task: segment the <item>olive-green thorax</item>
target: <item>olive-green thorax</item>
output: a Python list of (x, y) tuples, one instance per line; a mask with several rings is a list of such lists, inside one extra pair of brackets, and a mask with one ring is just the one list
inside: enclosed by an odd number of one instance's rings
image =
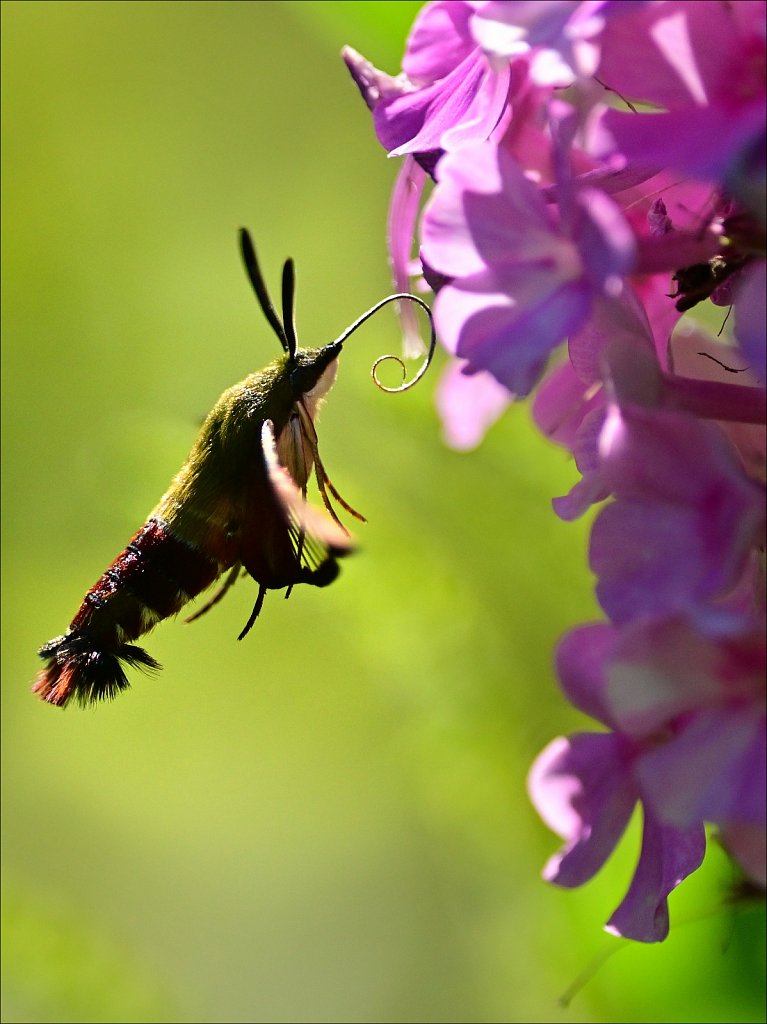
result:
[(152, 514), (166, 521), (176, 534), (194, 545), (207, 544), (212, 534), (234, 535), (242, 523), (244, 503), (260, 492), (260, 482), (266, 483), (261, 434), (264, 422), (271, 419), (277, 439), (287, 425), (299, 402), (314, 416), (317, 406), (332, 385), (340, 346), (333, 344), (321, 348), (299, 350), (293, 360), (286, 354), (227, 390), (220, 397), (205, 420), (189, 456)]

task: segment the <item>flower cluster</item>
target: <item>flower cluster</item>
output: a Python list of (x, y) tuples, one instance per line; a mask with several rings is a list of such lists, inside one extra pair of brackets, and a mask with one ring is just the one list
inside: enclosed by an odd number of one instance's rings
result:
[[(704, 859), (707, 825), (752, 882), (765, 883), (764, 531), (765, 527), (765, 5), (763, 1), (625, 0), (437, 0), (423, 6), (409, 37), (400, 75), (390, 77), (348, 47), (343, 57), (371, 112), (377, 137), (391, 156), (404, 157), (392, 198), (389, 225), (391, 259), (398, 291), (413, 277), (434, 290), (437, 333), (452, 359), (437, 396), (447, 440), (470, 449), (513, 400), (531, 396), (534, 421), (547, 437), (571, 451), (581, 476), (568, 495), (553, 500), (557, 515), (572, 520), (597, 504), (588, 554), (605, 622), (582, 625), (561, 639), (555, 663), (565, 697), (604, 728), (553, 740), (529, 772), (529, 793), (540, 815), (566, 842), (545, 868), (544, 877), (560, 886), (578, 886), (593, 877), (610, 855), (639, 803), (644, 817), (641, 850), (631, 886), (606, 925), (613, 933), (651, 943), (668, 935), (667, 895)], [(709, 338), (687, 311), (713, 303), (733, 333)], [(406, 347), (417, 345), (415, 326), (404, 320)], [(419, 218), (425, 187), (432, 189)]]

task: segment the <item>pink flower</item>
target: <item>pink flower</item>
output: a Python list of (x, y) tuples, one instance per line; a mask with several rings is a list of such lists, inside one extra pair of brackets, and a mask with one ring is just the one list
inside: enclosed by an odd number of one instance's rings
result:
[(614, 500), (601, 510), (593, 526), (589, 564), (598, 577), (597, 596), (608, 615), (617, 625), (642, 617), (661, 617), (683, 612), (713, 631), (732, 628), (733, 615), (740, 626), (743, 610), (729, 608), (725, 599), (735, 589), (761, 544), (765, 526), (764, 491), (745, 474), (735, 449), (716, 425), (681, 414), (612, 406), (599, 438), (601, 478)]
[(621, 3), (599, 0), (558, 2), (554, 0), (527, 0), (511, 3), (500, 0), (476, 3), (476, 13), (471, 20), (471, 32), (485, 52), (497, 59), (510, 59), (530, 56), (530, 77), (539, 85), (568, 86), (578, 77), (592, 75), (598, 66), (600, 52), (598, 38), (604, 27), (607, 16), (625, 13), (633, 4), (628, 0)]
[(561, 886), (578, 886), (593, 876), (616, 847), (638, 801), (644, 806), (644, 831), (639, 862), (628, 893), (608, 922), (608, 930), (641, 941), (659, 941), (668, 931), (666, 896), (702, 861), (705, 844), (703, 822), (718, 824), (731, 853), (756, 882), (764, 881), (765, 777), (764, 644), (756, 633), (713, 642), (679, 618), (622, 629), (599, 624), (575, 629), (561, 643), (556, 660), (561, 684), (570, 702), (611, 729), (606, 733), (583, 733), (553, 741), (536, 760), (529, 777), (530, 796), (545, 822), (568, 842), (548, 863), (543, 876)]
[(613, 110), (605, 111), (601, 122), (605, 135), (596, 153), (618, 152), (629, 162), (654, 166), (667, 166), (702, 179), (724, 179), (765, 132), (765, 4), (748, 0), (730, 4), (677, 0), (641, 7), (606, 24), (602, 39), (602, 55), (596, 77), (623, 97), (655, 105), (665, 112), (641, 115)]
[(424, 165), (430, 170), (440, 153), (474, 141), (486, 139), (497, 125), (506, 107), (510, 77), (508, 62), (497, 69), (493, 69), (470, 33), (469, 24), (473, 11), (472, 5), (461, 0), (437, 0), (426, 5), (419, 14), (408, 39), (400, 76), (393, 78), (378, 70), (348, 46), (344, 51), (344, 60), (373, 113), (376, 134), (391, 156), (411, 153), (423, 158)]
[[(684, 829), (703, 819), (735, 835), (760, 828), (763, 848), (767, 797), (765, 782), (765, 652), (763, 638), (756, 632), (714, 640), (701, 634), (681, 618), (628, 629), (619, 637), (609, 671), (606, 698), (622, 734), (644, 741), (656, 739), (635, 761), (634, 773), (643, 798), (663, 822)], [(745, 854), (743, 868), (752, 872), (750, 853)], [(764, 864), (753, 880), (764, 882)], [(738, 859), (738, 843), (734, 842), (730, 852)]]
[[(555, 512), (566, 521), (579, 517), (592, 504), (612, 494), (612, 486), (599, 449), (610, 397), (621, 407), (684, 413), (719, 421), (719, 429), (734, 445), (747, 475), (763, 484), (765, 459), (765, 398), (754, 374), (744, 370), (732, 384), (733, 372), (723, 361), (732, 358), (732, 351), (687, 324), (668, 338), (669, 325), (675, 318), (653, 312), (657, 297), (645, 287), (644, 294), (657, 323), (653, 332), (644, 309), (631, 288), (625, 289), (620, 299), (598, 302), (588, 323), (569, 340), (569, 361), (544, 380), (535, 396), (534, 415), (542, 432), (571, 449), (583, 477), (566, 497), (554, 499)], [(567, 425), (565, 433), (557, 424)]]
[(582, 733), (552, 741), (534, 762), (527, 782), (532, 802), (545, 822), (567, 842), (564, 849), (551, 858), (544, 869), (545, 879), (565, 887), (579, 886), (594, 876), (615, 849), (639, 801), (643, 801), (644, 817), (642, 847), (633, 880), (624, 899), (610, 917), (606, 927), (614, 933), (639, 941), (656, 942), (665, 939), (669, 926), (667, 898), (672, 889), (701, 864), (706, 847), (702, 819), (679, 826), (662, 821), (652, 804), (644, 800), (635, 769), (645, 750), (653, 747), (657, 738), (648, 736), (646, 743), (620, 733), (608, 702), (608, 672), (616, 644), (616, 633), (608, 626), (594, 625), (572, 631), (560, 644), (557, 661), (562, 687), (573, 704), (615, 730), (607, 733)]
[(451, 447), (461, 450), (467, 450), (476, 447), (482, 440), (487, 430), (503, 413), (514, 397), (489, 373), (481, 372), (471, 375), (463, 374), (461, 362), (454, 360), (447, 368), (442, 377), (437, 392), (437, 405), (443, 425), (445, 440)]
[(488, 142), (445, 156), (438, 166), (438, 184), (427, 207), (422, 224), (422, 254), (428, 265), (452, 280), (439, 291), (435, 311), (439, 334), (447, 349), (467, 362), (466, 373), (487, 370), (510, 391), (520, 395), (527, 395), (540, 377), (549, 354), (568, 334), (583, 326), (595, 296), (618, 286), (633, 257), (632, 237), (613, 202), (601, 193), (579, 192), (574, 199), (570, 224), (559, 223), (513, 157)]
[[(588, 552), (599, 599), (611, 622), (574, 630), (560, 644), (556, 666), (566, 698), (608, 730), (553, 740), (530, 772), (530, 796), (544, 819), (566, 842), (545, 869), (545, 877), (561, 886), (578, 886), (596, 874), (619, 841), (638, 803), (643, 811), (642, 846), (633, 878), (607, 929), (641, 941), (660, 941), (668, 932), (667, 896), (704, 858), (706, 823), (751, 880), (764, 885), (765, 836), (764, 559), (767, 394), (765, 390), (765, 0), (726, 2), (614, 0), (464, 0), (426, 4), (409, 37), (401, 75), (392, 79), (350, 51), (346, 61), (372, 112), (378, 136), (392, 155), (408, 154), (394, 192), (389, 223), (390, 252), (398, 290), (413, 277), (436, 293), (435, 318), (440, 339), (453, 357), (436, 395), (447, 442), (458, 448), (473, 448), (510, 402), (532, 394), (534, 421), (545, 436), (572, 452), (581, 479), (553, 505), (560, 518), (573, 519), (598, 503)], [(706, 336), (688, 317), (709, 299), (721, 313), (722, 340)], [(429, 175), (437, 181), (420, 222), (420, 251), (414, 260), (420, 195)], [(405, 324), (408, 346), (414, 348), (414, 324)]]

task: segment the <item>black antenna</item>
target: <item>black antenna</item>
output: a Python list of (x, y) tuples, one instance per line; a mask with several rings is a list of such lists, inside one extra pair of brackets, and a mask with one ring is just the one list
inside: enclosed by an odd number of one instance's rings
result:
[(282, 278), (282, 305), (284, 332), (287, 340), (287, 350), (291, 361), (294, 361), (297, 348), (297, 340), (295, 322), (295, 286), (296, 280), (293, 259), (289, 259), (284, 263)]
[[(247, 274), (261, 308), (265, 316), (285, 351), (293, 357), (295, 352), (295, 330), (291, 327), (293, 343), (292, 350), (284, 328), (271, 302), (258, 262), (255, 249), (249, 233), (246, 228), (241, 228), (239, 233), (240, 247)], [(284, 280), (283, 282), (283, 299), (284, 297)]]
[[(283, 267), (281, 290), (283, 320), (282, 323), (270, 299), (258, 262), (254, 245), (247, 229), (241, 228), (239, 232), (240, 247), (247, 274), (264, 315), (277, 336), (291, 363), (295, 362), (298, 345), (295, 321), (295, 298), (296, 278), (293, 260), (288, 258)], [(392, 354), (383, 355), (376, 360), (372, 369), (373, 380), (381, 390), (391, 393), (396, 393), (408, 390), (421, 379), (429, 367), (436, 349), (436, 336), (433, 315), (429, 306), (420, 298), (410, 293), (396, 293), (385, 297), (364, 313), (341, 334), (327, 349), (337, 345), (338, 350), (355, 331), (384, 306), (392, 302), (407, 301), (415, 303), (427, 313), (430, 327), (430, 341), (424, 361), (412, 380), (406, 381), (406, 369), (402, 359)], [(403, 383), (398, 387), (388, 387), (381, 382), (377, 372), (380, 364), (393, 359), (402, 369)]]

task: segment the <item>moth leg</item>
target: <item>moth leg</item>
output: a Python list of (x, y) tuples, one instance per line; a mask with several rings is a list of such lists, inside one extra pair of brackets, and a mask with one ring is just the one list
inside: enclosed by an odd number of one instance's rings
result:
[(237, 640), (242, 640), (250, 630), (254, 624), (262, 608), (267, 588), (263, 584), (259, 584), (259, 590), (257, 598), (252, 611), (245, 626), (239, 635)]
[(301, 420), (302, 432), (310, 448), (313, 457), (316, 480), (324, 505), (336, 523), (348, 534), (348, 532), (339, 519), (328, 497), (327, 490), (331, 493), (338, 503), (350, 514), (362, 522), (366, 522), (365, 517), (346, 502), (330, 481), (319, 453), (317, 434), (311, 417), (301, 401), (297, 405)]
[(241, 567), (240, 563), (236, 563), (230, 571), (221, 587), (216, 592), (203, 606), (192, 615), (184, 620), (186, 624), (190, 623), (197, 619), (207, 612), (220, 601), (237, 580)]
[(318, 467), (321, 467), (324, 478), (324, 483), (327, 487), (334, 498), (347, 512), (360, 521), (367, 522), (366, 518), (360, 513), (347, 503), (334, 486), (324, 470), (324, 466), (320, 461), (318, 456), (316, 456), (316, 463)]

